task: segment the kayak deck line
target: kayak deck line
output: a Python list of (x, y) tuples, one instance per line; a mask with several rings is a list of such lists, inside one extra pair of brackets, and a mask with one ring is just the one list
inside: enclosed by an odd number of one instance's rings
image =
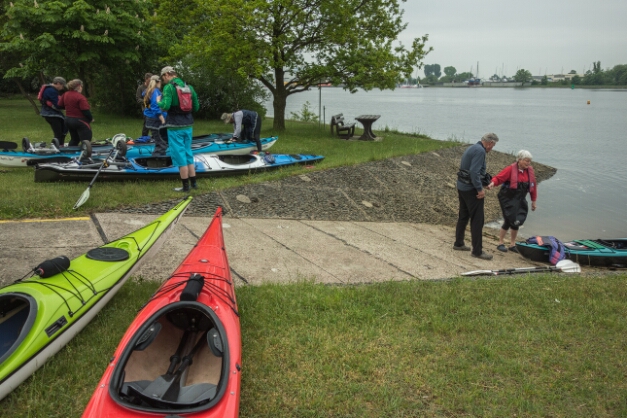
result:
[(44, 218), (39, 219), (35, 218), (35, 219), (11, 220), (0, 220), (0, 224), (15, 223), (27, 223), (50, 222), (56, 222), (79, 221), (89, 221), (91, 217), (72, 217), (70, 218), (60, 218), (42, 219)]

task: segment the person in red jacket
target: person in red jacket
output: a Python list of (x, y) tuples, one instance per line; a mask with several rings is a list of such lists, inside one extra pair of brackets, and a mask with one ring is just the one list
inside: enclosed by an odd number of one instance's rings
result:
[(487, 188), (489, 189), (502, 184), (498, 197), (504, 218), (504, 222), (499, 233), (499, 241), (498, 250), (504, 252), (508, 251), (504, 243), (504, 239), (508, 230), (511, 230), (509, 251), (518, 252), (515, 243), (519, 227), (525, 222), (528, 212), (528, 206), (526, 197), (529, 192), (531, 199), (531, 208), (534, 212), (537, 207), (537, 185), (534, 171), (531, 165), (532, 157), (531, 152), (524, 150), (518, 152), (516, 162), (504, 168), (499, 174), (492, 178), (491, 182)]
[(59, 107), (65, 108), (66, 112), (66, 125), (69, 131), (71, 139), (68, 145), (73, 146), (79, 145), (84, 140), (92, 141), (92, 132), (90, 124), (94, 120), (90, 110), (90, 106), (86, 98), (82, 93), (83, 89), (83, 82), (77, 78), (67, 83), (68, 90), (59, 100)]

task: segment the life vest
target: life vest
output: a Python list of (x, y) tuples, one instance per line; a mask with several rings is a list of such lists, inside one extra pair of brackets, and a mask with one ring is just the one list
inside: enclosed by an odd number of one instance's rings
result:
[(38, 94), (38, 99), (42, 105), (47, 105), (51, 107), (53, 107), (48, 104), (45, 102), (43, 97), (45, 89), (48, 87), (52, 87), (54, 85), (50, 84), (43, 84), (40, 89), (39, 93)]
[[(518, 174), (519, 170), (517, 161), (511, 165), (509, 183), (509, 188), (515, 190), (518, 186)], [(529, 191), (531, 192), (535, 191), (537, 185), (534, 170), (532, 166), (527, 167), (529, 178)]]
[(563, 243), (556, 238), (552, 236), (537, 236), (526, 239), (527, 244), (533, 244), (541, 246), (549, 247), (550, 251), (549, 256), (549, 261), (552, 265), (556, 265), (560, 261), (566, 258), (568, 251), (565, 247)]

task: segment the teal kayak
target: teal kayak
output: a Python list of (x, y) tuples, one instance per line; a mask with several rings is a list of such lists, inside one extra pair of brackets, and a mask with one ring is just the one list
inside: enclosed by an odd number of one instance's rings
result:
[(94, 249), (72, 260), (61, 257), (41, 263), (30, 278), (20, 279), (0, 290), (0, 400), (6, 396), (40, 367), (87, 325), (115, 294), (143, 261), (156, 252), (182, 216), (191, 201), (189, 196), (166, 213), (142, 228), (121, 238)]

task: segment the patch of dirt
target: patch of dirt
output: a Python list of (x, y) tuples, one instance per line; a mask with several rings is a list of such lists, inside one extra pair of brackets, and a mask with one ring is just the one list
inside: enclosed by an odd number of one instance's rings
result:
[[(270, 218), (345, 221), (407, 222), (454, 226), (457, 220), (458, 208), (458, 198), (456, 188), (456, 176), (462, 154), (469, 145), (420, 154), (394, 158), (345, 167), (307, 173), (276, 181), (242, 186), (195, 196), (186, 213), (192, 216), (211, 216), (217, 206), (222, 206), (226, 216), (242, 218)], [(502, 169), (515, 161), (515, 156), (492, 150), (487, 159), (488, 172), (494, 176)], [(115, 212), (160, 214), (169, 209), (174, 200), (141, 207), (116, 209)], [(487, 222), (498, 219), (501, 215), (496, 189), (487, 193), (485, 209)], [(533, 162), (538, 183), (555, 175), (556, 168)]]

